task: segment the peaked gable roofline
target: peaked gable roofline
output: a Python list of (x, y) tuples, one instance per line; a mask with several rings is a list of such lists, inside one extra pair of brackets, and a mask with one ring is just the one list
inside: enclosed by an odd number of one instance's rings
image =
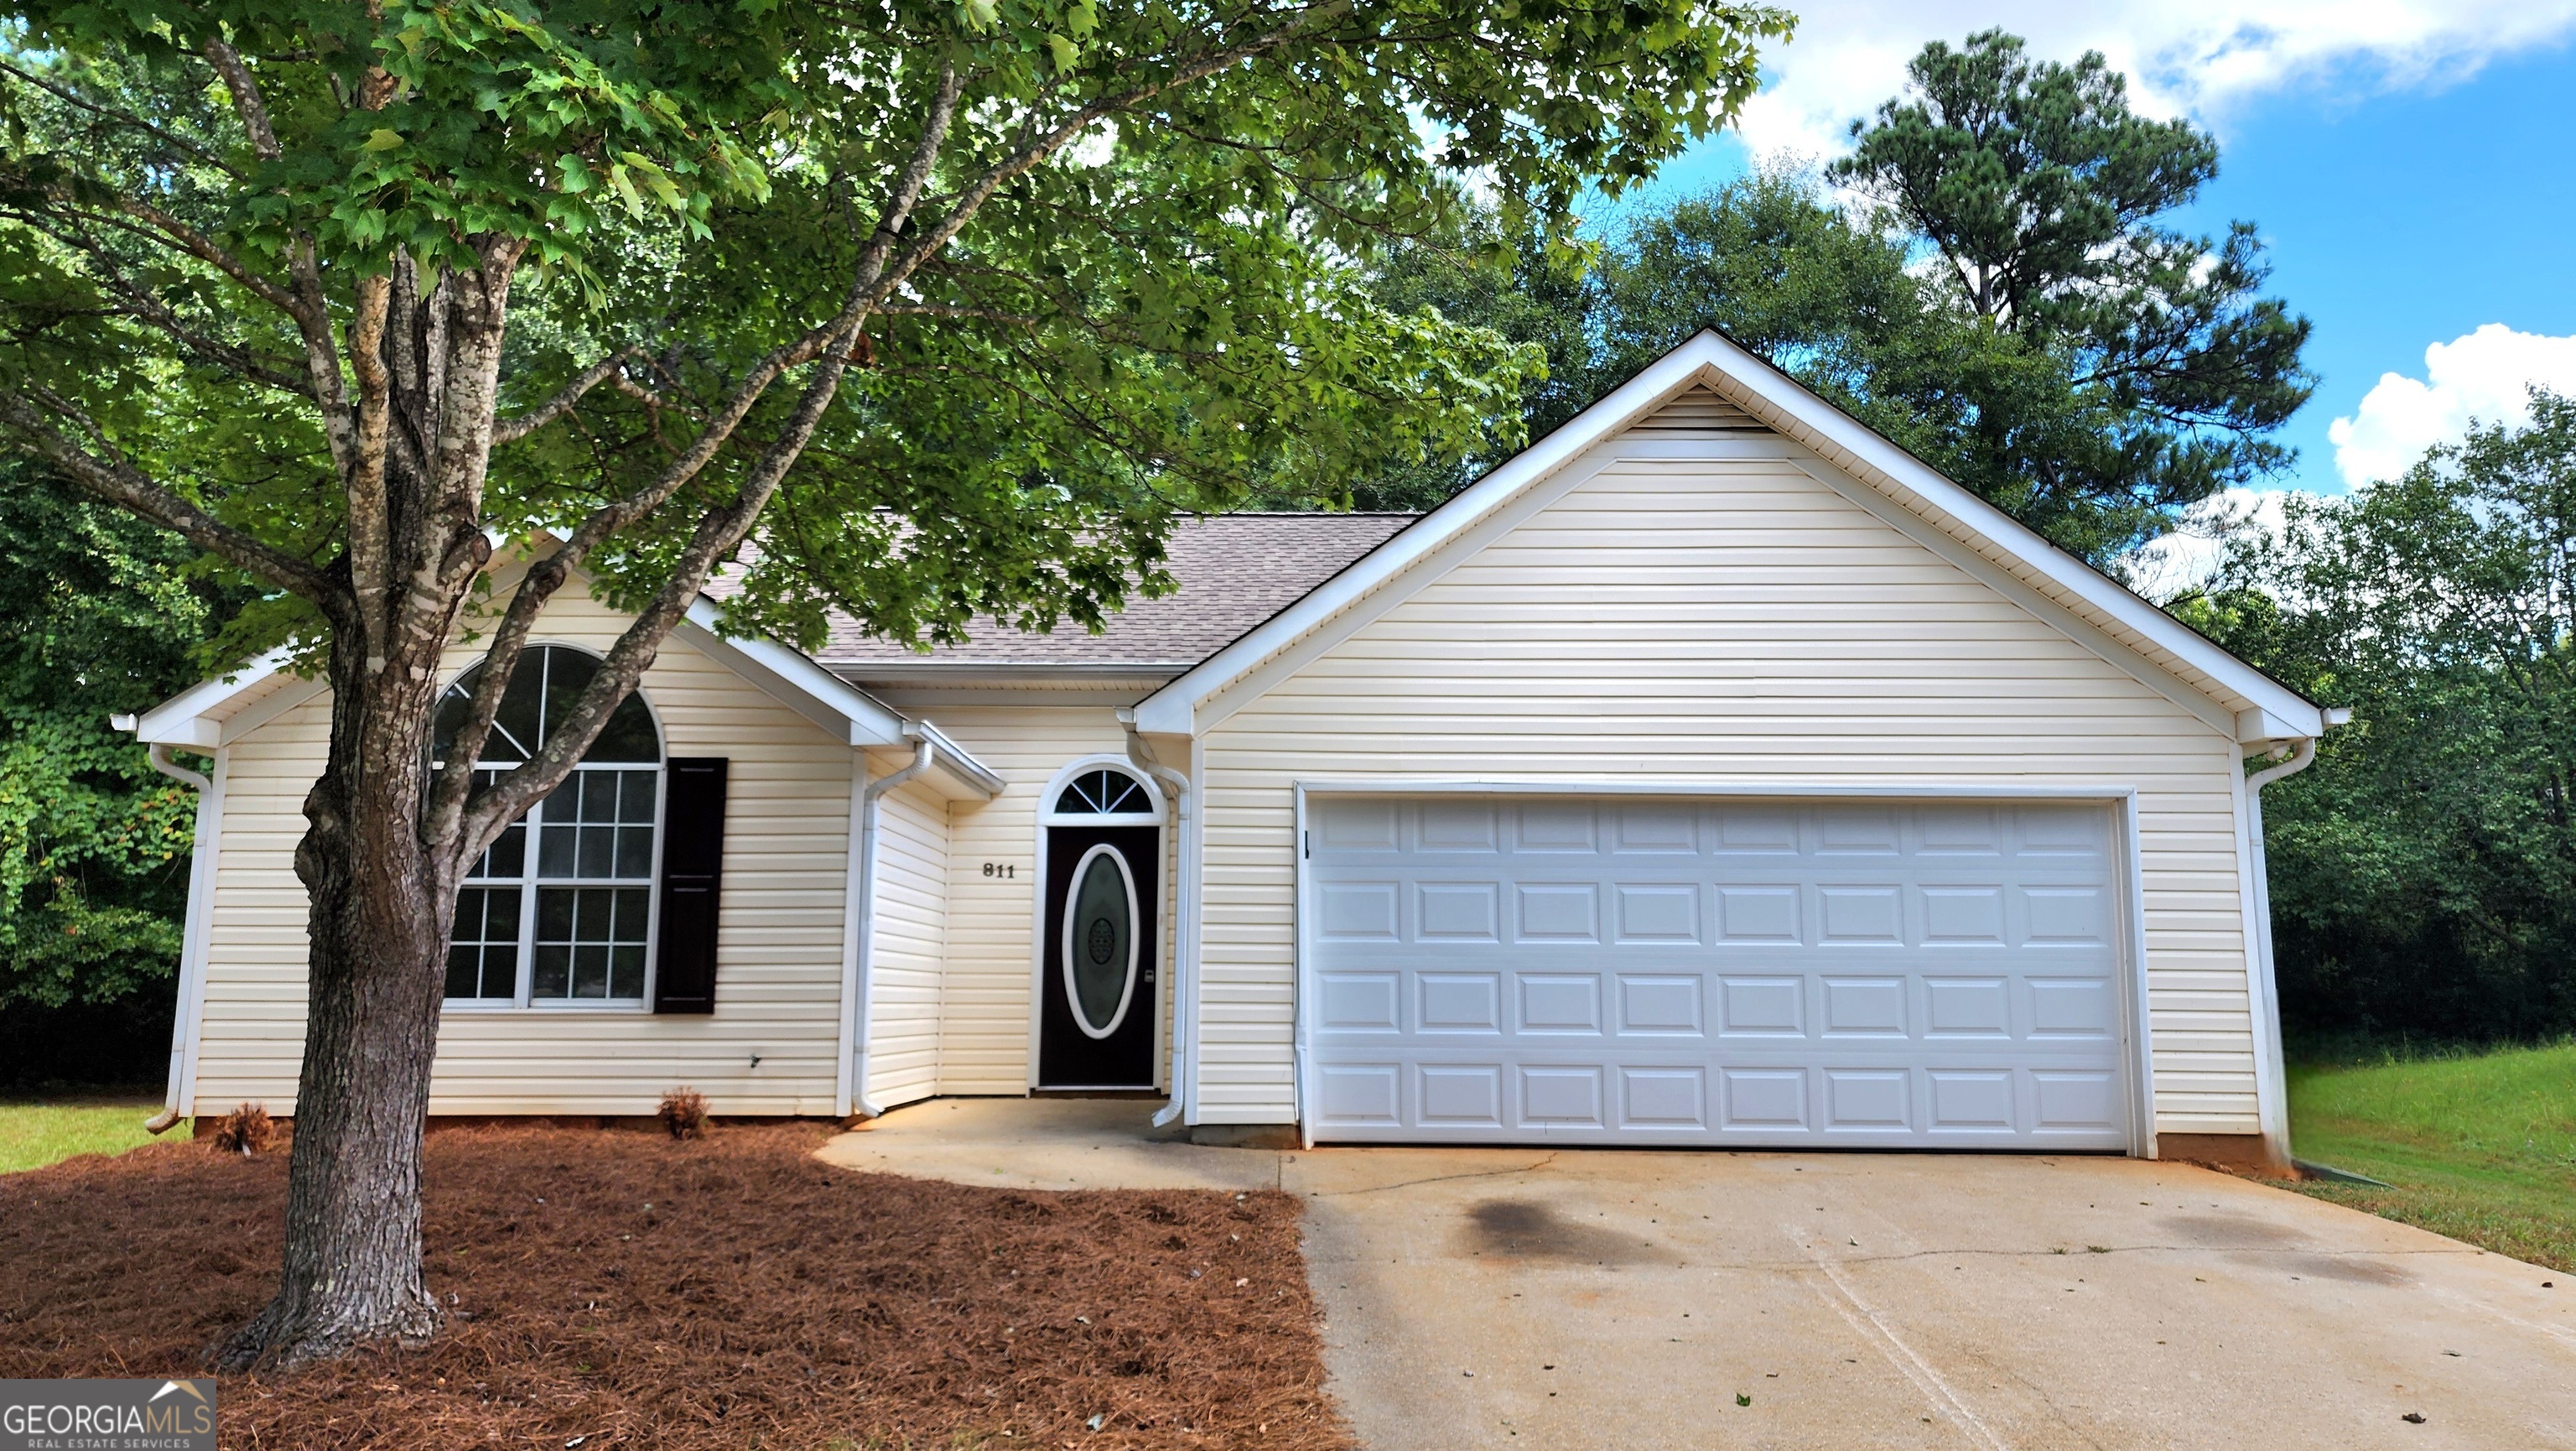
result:
[(2022, 584), (2078, 615), (2160, 671), (2200, 694), (2236, 720), (2239, 741), (2314, 738), (2342, 714), (2323, 710), (1916, 458), (1713, 328), (1703, 330), (1359, 560), (1136, 706), (1139, 731), (1194, 736), (1206, 724), (1204, 707), (1298, 642), (1405, 576), (1518, 497), (1698, 383), (1705, 383), (1767, 425), (1891, 499), (1930, 527), (1950, 533), (2017, 577)]
[[(754, 685), (854, 747), (910, 747), (925, 730), (939, 739), (945, 769), (985, 797), (998, 790), (998, 776), (927, 723), (914, 721), (828, 671), (801, 652), (763, 636), (724, 634), (719, 603), (702, 593), (674, 631)], [(287, 672), (295, 652), (281, 647), (257, 658), (232, 675), (201, 682), (137, 717), (132, 728), (141, 742), (209, 752), (275, 714), (251, 704), (251, 698), (304, 686), (288, 704), (304, 700), (326, 688), (318, 681), (301, 681)], [(505, 589), (516, 583), (516, 571), (498, 584)]]

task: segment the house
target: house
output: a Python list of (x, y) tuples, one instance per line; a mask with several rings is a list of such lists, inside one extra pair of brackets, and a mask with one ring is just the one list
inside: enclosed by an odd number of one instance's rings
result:
[[(873, 1114), (925, 1096), (1143, 1089), (1209, 1135), (1291, 1127), (1306, 1140), (2083, 1150), (2274, 1161), (2288, 1152), (2253, 757), (2302, 764), (2338, 720), (2039, 538), (1725, 339), (1703, 333), (1428, 516), (1239, 515), (1188, 523), (1173, 542), (1178, 595), (1135, 603), (1098, 635), (993, 633), (925, 655), (851, 635), (812, 655), (722, 633), (702, 601), (574, 784), (489, 858), (462, 906), (433, 1094), (437, 1114), (641, 1114), (679, 1083), (744, 1116)], [(303, 898), (290, 861), (328, 717), (321, 685), (262, 670), (194, 689), (142, 718), (142, 739), (209, 753), (172, 1071), (172, 1108), (293, 1107), (303, 1016)], [(570, 588), (544, 615), (537, 669), (577, 678), (624, 617)], [(505, 715), (496, 769), (543, 736), (543, 689)]]

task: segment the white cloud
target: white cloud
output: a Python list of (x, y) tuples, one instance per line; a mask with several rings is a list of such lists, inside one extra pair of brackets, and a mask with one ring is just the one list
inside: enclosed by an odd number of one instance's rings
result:
[(2557, 392), (2576, 394), (2576, 336), (2554, 337), (2520, 332), (2492, 322), (2448, 343), (2434, 343), (2426, 348), (2424, 380), (2387, 372), (2362, 400), (2354, 416), (2336, 418), (2328, 428), (2338, 470), (2347, 485), (2357, 486), (2401, 474), (2433, 446), (2462, 440), (2471, 421), (2519, 425), (2529, 422), (2528, 387), (2537, 384)]
[(2129, 78), (2133, 105), (2154, 115), (2190, 114), (2218, 123), (2232, 104), (2288, 85), (2324, 79), (2362, 90), (2401, 88), (2456, 80), (2498, 56), (2563, 39), (2576, 29), (2576, 0), (2109, 0), (2073, 5), (2061, 0), (1986, 0), (1978, 5), (1859, 0), (1845, 5), (1801, 7), (1795, 40), (1764, 52), (1775, 82), (1747, 106), (1737, 129), (1757, 155), (1831, 156), (1846, 149), (1845, 127), (1903, 89), (1905, 63), (1935, 37), (1956, 45), (1972, 32), (1996, 26), (2027, 39), (2034, 58), (2070, 61), (2087, 49), (2097, 50)]
[(2244, 531), (2254, 530), (2277, 535), (2283, 527), (2287, 491), (2231, 488), (2189, 509), (2177, 530), (2146, 543), (2123, 561), (2131, 588), (2148, 599), (2164, 604), (2207, 583), (2222, 561), (2229, 541)]

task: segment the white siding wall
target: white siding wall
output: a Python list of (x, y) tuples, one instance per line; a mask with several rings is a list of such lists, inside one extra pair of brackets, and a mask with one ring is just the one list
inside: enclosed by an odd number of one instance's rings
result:
[(1666, 433), (1658, 444), (1605, 445), (1618, 459), (1338, 644), (1254, 679), (1239, 710), (1208, 732), (1200, 1115), (1211, 1122), (1281, 1122), (1293, 1116), (1294, 780), (1482, 777), (1822, 784), (2126, 785), (2138, 790), (2157, 1124), (2163, 1132), (2259, 1132), (2233, 797), (2238, 755), (2231, 738), (1788, 463), (1786, 443), (1737, 443), (1683, 460)]
[[(950, 874), (949, 803), (924, 781), (916, 780), (879, 798), (878, 813), (868, 1097), (883, 1109), (931, 1095), (939, 1087), (941, 1010)], [(879, 775), (902, 766), (889, 758), (874, 768)]]
[[(1112, 706), (945, 706), (920, 711), (1009, 784), (1003, 794), (984, 804), (958, 803), (951, 807), (951, 873), (941, 1020), (939, 1092), (947, 1094), (1019, 1094), (1028, 1091), (1038, 826), (1046, 783), (1070, 761), (1090, 755), (1125, 756), (1125, 739)], [(1168, 1045), (1173, 892), (1167, 815), (1159, 975)], [(984, 864), (1016, 868), (1015, 875), (985, 877)], [(1157, 1065), (1158, 1080), (1167, 1074), (1168, 1054)]]
[[(431, 1111), (439, 1114), (650, 1113), (663, 1091), (684, 1082), (703, 1091), (720, 1114), (834, 1114), (852, 750), (681, 638), (670, 641), (641, 682), (673, 755), (730, 757), (717, 1005), (714, 1015), (658, 1017), (634, 1010), (450, 1010), (443, 1019)], [(276, 1112), (292, 1111), (305, 1023), (306, 898), (291, 861), (304, 825), (300, 805), (324, 759), (329, 700), (321, 696), (285, 712), (227, 747), (228, 784), (209, 947), (197, 1108), (210, 1112), (255, 1099)], [(627, 621), (573, 585), (547, 607), (537, 637), (604, 651)], [(479, 646), (455, 652), (452, 669), (479, 659)]]

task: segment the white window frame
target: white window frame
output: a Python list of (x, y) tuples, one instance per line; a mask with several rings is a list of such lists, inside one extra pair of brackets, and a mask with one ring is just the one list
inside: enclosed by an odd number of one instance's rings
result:
[[(1164, 801), (1156, 783), (1123, 757), (1102, 755), (1082, 758), (1061, 769), (1047, 786), (1040, 813), (1040, 825), (1164, 825), (1166, 815)], [(1058, 810), (1059, 799), (1076, 781), (1103, 770), (1124, 777), (1140, 788), (1148, 804), (1144, 811), (1069, 813)]]
[[(652, 770), (654, 778), (651, 862), (647, 878), (546, 878), (539, 873), (543, 800), (517, 822), (526, 832), (521, 874), (513, 878), (465, 877), (459, 892), (495, 888), (520, 892), (513, 994), (508, 997), (442, 997), (442, 1011), (468, 1015), (521, 1013), (634, 1015), (652, 1013), (657, 988), (660, 890), (666, 832), (669, 746), (661, 717), (640, 685), (631, 694), (642, 703), (654, 730), (657, 758), (652, 762), (578, 762), (572, 772)], [(533, 988), (537, 901), (542, 888), (644, 889), (647, 907), (642, 989), (639, 997), (597, 998), (536, 997)], [(573, 652), (598, 660), (603, 657), (583, 646), (560, 640), (530, 640), (525, 650), (547, 648)], [(515, 761), (478, 761), (473, 770), (507, 772), (524, 763)], [(473, 661), (441, 687), (438, 699), (476, 665)]]

